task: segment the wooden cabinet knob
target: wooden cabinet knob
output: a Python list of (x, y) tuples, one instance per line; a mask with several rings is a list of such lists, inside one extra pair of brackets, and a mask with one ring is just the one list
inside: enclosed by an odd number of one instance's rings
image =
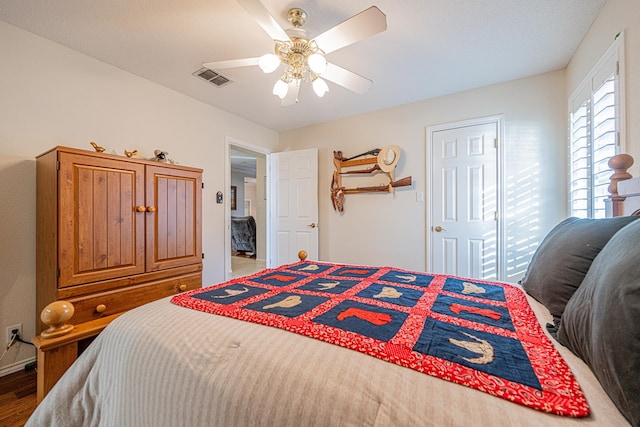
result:
[(156, 211), (156, 208), (153, 206), (147, 206), (146, 209), (147, 212), (152, 212), (152, 213)]
[(105, 304), (99, 304), (95, 309), (95, 311), (99, 313), (102, 313), (107, 310), (105, 309), (107, 308)]
[(135, 210), (137, 211), (135, 212), (146, 212), (147, 208), (144, 206), (136, 206)]
[(187, 290), (187, 285), (183, 284), (179, 285), (179, 290), (183, 292), (183, 291)]

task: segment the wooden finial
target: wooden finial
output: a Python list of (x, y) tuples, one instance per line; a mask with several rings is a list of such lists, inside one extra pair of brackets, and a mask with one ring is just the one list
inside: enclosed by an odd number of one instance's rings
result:
[(609, 167), (614, 170), (614, 174), (610, 178), (611, 183), (609, 184), (608, 190), (612, 197), (618, 197), (618, 190), (617, 186), (619, 181), (630, 179), (633, 177), (626, 171), (633, 165), (634, 161), (633, 157), (627, 154), (619, 154), (610, 158), (608, 162)]
[(41, 313), (41, 321), (50, 327), (41, 333), (42, 338), (52, 338), (61, 336), (66, 334), (73, 330), (74, 326), (66, 323), (74, 314), (74, 307), (72, 303), (63, 300), (59, 300), (51, 303), (45, 307)]
[(298, 253), (298, 258), (302, 261), (306, 260), (306, 259), (308, 255), (306, 251), (302, 250), (301, 249)]

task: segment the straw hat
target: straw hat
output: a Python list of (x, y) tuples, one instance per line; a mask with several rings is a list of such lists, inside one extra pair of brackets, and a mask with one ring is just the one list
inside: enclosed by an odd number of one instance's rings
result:
[(381, 149), (377, 157), (377, 162), (381, 170), (387, 173), (393, 171), (399, 159), (401, 150), (399, 146), (395, 145), (390, 145), (392, 146), (387, 146)]

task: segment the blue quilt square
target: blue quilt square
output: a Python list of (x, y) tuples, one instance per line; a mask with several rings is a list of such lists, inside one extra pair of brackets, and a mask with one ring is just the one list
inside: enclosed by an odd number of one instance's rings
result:
[(316, 292), (322, 292), (336, 294), (340, 294), (348, 290), (352, 287), (361, 282), (354, 280), (337, 279), (317, 278), (298, 288), (299, 289)]
[(436, 299), (431, 309), (434, 312), (456, 317), (471, 321), (498, 327), (512, 331), (515, 331), (508, 309), (505, 307), (498, 306), (456, 298), (440, 294)]
[(317, 264), (310, 262), (306, 262), (299, 265), (291, 267), (287, 269), (297, 271), (302, 271), (307, 273), (320, 274), (333, 267), (332, 265), (327, 265)]
[(398, 286), (393, 286), (377, 283), (373, 283), (373, 284), (364, 289), (357, 294), (357, 296), (370, 299), (387, 302), (407, 307), (414, 307), (423, 294), (421, 291)]
[(253, 282), (275, 286), (288, 286), (295, 282), (304, 278), (309, 277), (304, 275), (283, 271), (272, 271), (255, 278), (251, 279)]
[(356, 278), (360, 278), (360, 279), (369, 277), (377, 272), (379, 268), (372, 268), (353, 266), (344, 266), (346, 267), (341, 267), (330, 273), (331, 276), (343, 277)]
[(434, 277), (435, 276), (429, 275), (425, 275), (395, 270), (390, 270), (384, 275), (379, 279), (381, 280), (391, 282), (411, 285), (415, 286), (426, 287), (430, 284)]
[(248, 305), (243, 308), (261, 312), (273, 313), (292, 318), (303, 314), (328, 300), (330, 298), (324, 297), (283, 292), (276, 295)]
[(492, 375), (532, 387), (541, 390), (540, 383), (532, 367), (529, 359), (521, 344), (518, 340), (462, 327), (428, 318), (426, 319), (424, 328), (412, 350), (459, 364)]
[(403, 324), (407, 317), (405, 313), (371, 305), (365, 304), (350, 300), (346, 300), (325, 313), (313, 319), (314, 322), (354, 332), (365, 336), (383, 341), (387, 341), (395, 335)]
[(269, 292), (269, 290), (250, 286), (242, 283), (236, 283), (229, 286), (223, 287), (201, 292), (193, 295), (191, 297), (226, 305), (232, 304), (254, 296)]
[(503, 287), (481, 283), (475, 283), (470, 281), (453, 278), (447, 278), (443, 287), (443, 290), (450, 292), (481, 298), (504, 302), (506, 299)]

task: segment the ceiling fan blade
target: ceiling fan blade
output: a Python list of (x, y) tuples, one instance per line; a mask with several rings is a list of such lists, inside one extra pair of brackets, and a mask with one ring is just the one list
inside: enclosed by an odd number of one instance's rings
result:
[(372, 6), (321, 34), (314, 39), (319, 47), (327, 54), (383, 31), (387, 29), (386, 15), (376, 7)]
[(298, 103), (298, 98), (299, 90), (300, 86), (299, 81), (294, 80), (288, 84), (288, 91), (285, 97), (281, 102), (281, 106), (286, 106), (293, 105)]
[(331, 63), (327, 63), (327, 68), (321, 75), (321, 77), (332, 82), (342, 86), (358, 94), (363, 94), (369, 90), (373, 82), (368, 79), (350, 71)]
[(256, 21), (261, 28), (274, 40), (284, 41), (289, 40), (289, 37), (282, 27), (278, 24), (262, 3), (258, 0), (236, 0)]
[(227, 60), (219, 61), (204, 63), (203, 66), (212, 70), (220, 69), (233, 68), (237, 68), (241, 67), (258, 65), (259, 58), (250, 58)]

